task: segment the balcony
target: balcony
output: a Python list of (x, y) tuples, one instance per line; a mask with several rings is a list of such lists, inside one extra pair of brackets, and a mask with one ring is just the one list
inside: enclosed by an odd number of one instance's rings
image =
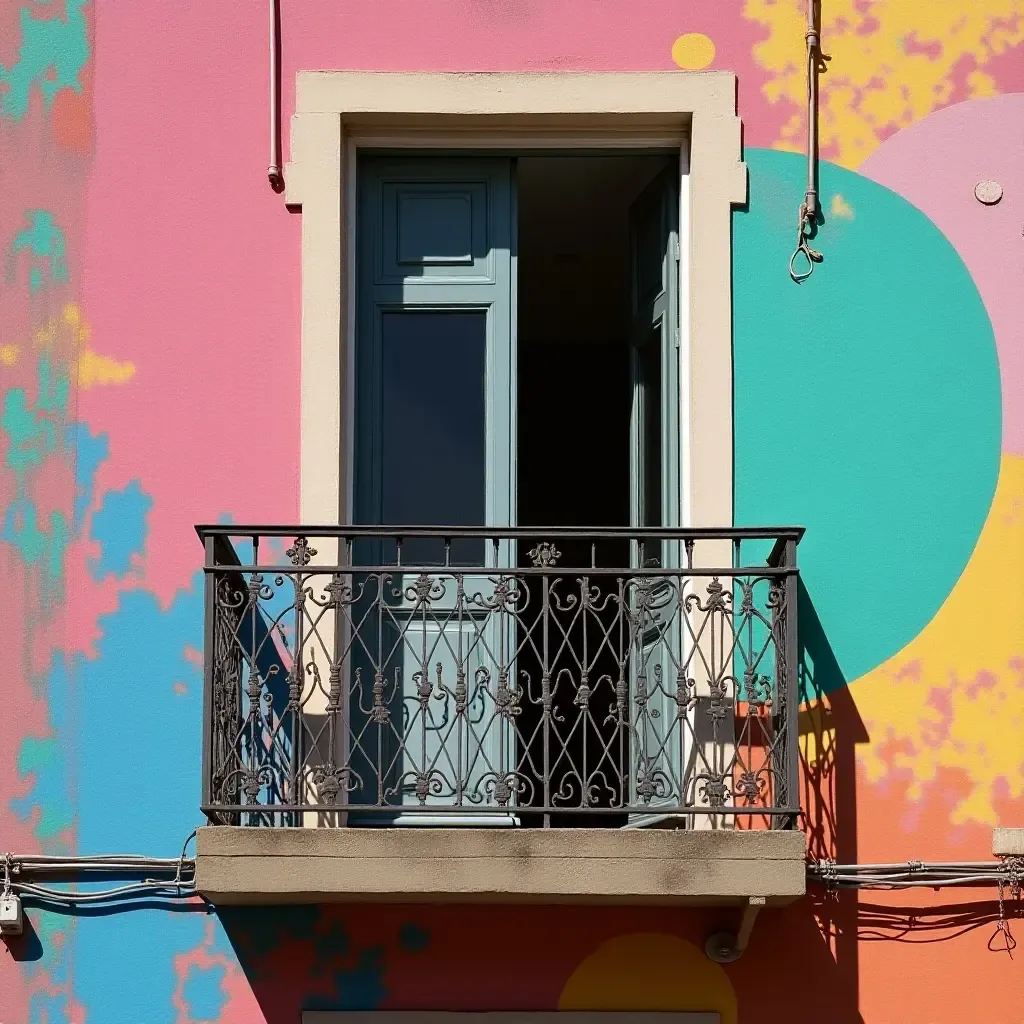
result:
[(731, 902), (758, 896), (784, 903), (804, 891), (804, 846), (797, 820), (797, 528), (700, 530), (512, 529), (200, 526), (206, 554), (206, 599), (203, 810), (211, 825), (199, 830), (197, 884), (215, 902), (350, 900), (514, 900), (534, 902)]

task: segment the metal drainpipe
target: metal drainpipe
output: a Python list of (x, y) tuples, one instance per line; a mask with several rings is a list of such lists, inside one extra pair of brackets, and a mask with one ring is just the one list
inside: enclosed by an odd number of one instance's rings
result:
[(270, 0), (270, 62), (269, 66), (270, 92), (270, 162), (268, 169), (268, 179), (275, 192), (281, 192), (285, 188), (281, 164), (280, 123), (280, 15), (279, 0)]

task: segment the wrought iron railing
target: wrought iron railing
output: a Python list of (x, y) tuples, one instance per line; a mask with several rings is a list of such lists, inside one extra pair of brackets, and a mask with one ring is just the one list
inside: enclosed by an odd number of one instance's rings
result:
[(414, 824), (639, 826), (664, 820), (684, 826), (791, 827), (797, 813), (797, 528), (684, 530), (259, 527), (199, 526), (206, 553), (203, 811), (212, 822), (261, 826)]

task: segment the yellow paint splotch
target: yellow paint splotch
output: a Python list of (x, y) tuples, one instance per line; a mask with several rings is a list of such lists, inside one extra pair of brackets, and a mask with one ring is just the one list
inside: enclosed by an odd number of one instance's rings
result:
[(971, 788), (951, 810), (951, 824), (997, 824), (995, 797), (1024, 798), (1024, 502), (1024, 457), (1004, 455), (993, 505), (968, 565), (945, 603), (925, 629), (895, 657), (852, 684), (853, 694), (871, 741), (857, 751), (872, 782), (895, 776), (909, 778), (909, 799), (918, 800), (943, 769), (957, 769), (966, 774)]
[(677, 38), (672, 47), (672, 57), (677, 66), (685, 70), (701, 70), (706, 68), (713, 62), (716, 51), (714, 43), (708, 36), (701, 33), (686, 33)]
[(36, 332), (36, 342), (42, 348), (52, 348), (56, 346), (68, 345), (77, 348), (87, 345), (91, 338), (91, 330), (78, 303), (68, 303), (58, 315), (51, 316)]
[(36, 331), (36, 343), (42, 348), (65, 350), (70, 357), (77, 351), (78, 386), (85, 389), (98, 386), (123, 384), (132, 379), (136, 371), (135, 365), (129, 361), (121, 361), (95, 352), (90, 346), (92, 331), (79, 305), (75, 303), (68, 303), (59, 314), (52, 317)]
[(737, 1002), (734, 990), (724, 969), (710, 959), (694, 944), (676, 936), (657, 933), (634, 933), (619, 936), (604, 943), (580, 963), (566, 982), (559, 1000), (558, 1010), (623, 1011), (675, 1011), (718, 1012), (722, 1024), (737, 1024)]
[(12, 343), (0, 345), (0, 365), (7, 367), (12, 367), (17, 364), (20, 352), (19, 345)]
[(124, 384), (135, 375), (136, 369), (131, 361), (120, 361), (98, 354), (91, 350), (87, 349), (80, 352), (78, 364), (78, 383), (81, 388), (86, 389), (98, 386)]
[[(1024, 21), (1019, 0), (872, 0), (832, 0), (822, 5), (821, 48), (832, 57), (828, 72), (820, 76), (820, 147), (823, 156), (851, 169), (857, 167), (889, 135), (955, 100), (989, 96), (999, 91), (995, 79), (985, 68), (990, 60), (1024, 41)], [(753, 48), (754, 60), (771, 75), (762, 90), (770, 103), (791, 102), (799, 110), (781, 128), (774, 148), (803, 152), (806, 132), (806, 67), (805, 46), (806, 0), (745, 0), (743, 16), (769, 30), (767, 37)], [(955, 94), (957, 74), (962, 77), (960, 94)]]
[(840, 193), (836, 193), (832, 198), (829, 211), (832, 216), (838, 219), (853, 220), (855, 216), (853, 209)]

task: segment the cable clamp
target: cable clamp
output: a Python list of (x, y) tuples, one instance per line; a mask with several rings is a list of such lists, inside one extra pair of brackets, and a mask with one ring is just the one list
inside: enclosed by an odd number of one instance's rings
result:
[(818, 861), (816, 866), (820, 878), (827, 888), (832, 889), (837, 887), (837, 882), (838, 870), (836, 861), (832, 858), (825, 858)]

